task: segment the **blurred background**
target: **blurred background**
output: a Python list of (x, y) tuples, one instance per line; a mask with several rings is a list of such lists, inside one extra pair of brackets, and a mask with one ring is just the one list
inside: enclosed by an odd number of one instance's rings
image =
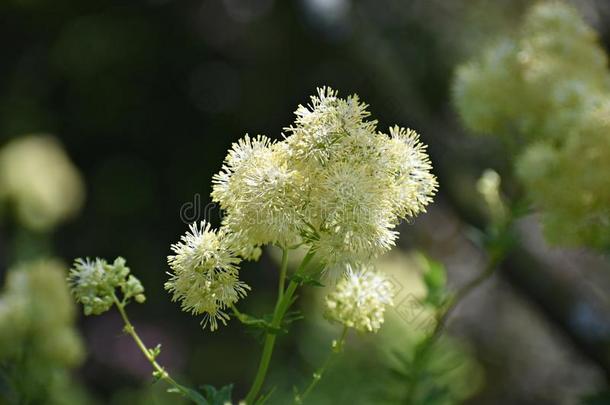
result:
[[(236, 398), (242, 398), (257, 366), (261, 347), (236, 321), (216, 332), (202, 331), (198, 319), (182, 312), (163, 289), (170, 247), (186, 229), (186, 222), (206, 218), (218, 225), (219, 212), (208, 206), (212, 175), (219, 170), (229, 145), (246, 133), (281, 138), (282, 128), (291, 125), (297, 104), (306, 104), (319, 86), (330, 85), (344, 96), (358, 92), (384, 130), (394, 123), (416, 129), (427, 143), (441, 190), (427, 214), (401, 227), (400, 251), (383, 261), (407, 292), (420, 290), (418, 250), (446, 265), (449, 288), (455, 288), (475, 276), (484, 264), (484, 254), (471, 235), (486, 224), (474, 191), (476, 180), (487, 167), (509, 176), (510, 158), (496, 139), (475, 137), (462, 128), (452, 105), (450, 91), (455, 67), (476, 54), (493, 39), (512, 33), (531, 0), (414, 0), (410, 1), (294, 0), (149, 0), (143, 1), (3, 0), (0, 6), (0, 147), (15, 148), (17, 140), (39, 140), (19, 147), (20, 156), (5, 166), (5, 185), (59, 182), (62, 192), (48, 198), (60, 205), (43, 224), (28, 220), (28, 210), (4, 203), (0, 225), (0, 279), (4, 284), (8, 269), (40, 256), (61, 258), (65, 269), (76, 256), (123, 257), (147, 289), (147, 303), (129, 307), (133, 322), (148, 345), (163, 344), (160, 360), (180, 379), (194, 385), (235, 383)], [(607, 258), (584, 249), (562, 249), (545, 245), (535, 215), (519, 220), (520, 244), (492, 279), (463, 302), (450, 321), (446, 355), (439, 362), (453, 365), (446, 384), (449, 395), (444, 403), (495, 404), (575, 404), (594, 394), (600, 404), (610, 378), (610, 273)], [(151, 383), (149, 365), (129, 338), (121, 334), (122, 322), (115, 312), (85, 319), (78, 308), (78, 330), (84, 341), (86, 356), (69, 373), (69, 386), (79, 386), (79, 403), (177, 403), (177, 399)], [(423, 328), (394, 310), (378, 336), (350, 336), (347, 351), (310, 399), (315, 404), (350, 404), (399, 403), (405, 385), (399, 373), (391, 372), (391, 353), (407, 351)], [(270, 403), (287, 404), (293, 384), (302, 386), (323, 358), (338, 329), (316, 315), (292, 326), (296, 332), (280, 340), (269, 379), (278, 387)], [(271, 313), (276, 287), (277, 265), (273, 250), (266, 250), (259, 263), (246, 263), (241, 277), (254, 288), (240, 308), (250, 313)], [(596, 30), (604, 47), (610, 46), (610, 5), (606, 0), (571, 1)], [(306, 314), (316, 313), (324, 290), (307, 290), (301, 305)], [(40, 157), (47, 151), (60, 157)]]

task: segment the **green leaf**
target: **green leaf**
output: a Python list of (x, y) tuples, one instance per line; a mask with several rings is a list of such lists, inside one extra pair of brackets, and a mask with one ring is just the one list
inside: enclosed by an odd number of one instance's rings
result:
[(424, 279), (426, 286), (430, 289), (440, 289), (444, 287), (446, 283), (446, 274), (444, 266), (440, 263), (428, 260), (429, 266), (428, 271), (424, 275)]
[(307, 285), (315, 287), (325, 287), (323, 286), (325, 285), (320, 282), (319, 277), (320, 273), (316, 271), (316, 274), (310, 275), (304, 275), (296, 274), (291, 277), (289, 277), (289, 281), (294, 281), (302, 285)]
[(174, 387), (167, 390), (169, 392), (179, 394), (199, 405), (224, 405), (227, 403), (232, 403), (232, 398), (231, 400), (233, 384), (229, 384), (218, 389), (210, 385), (205, 385), (201, 387), (202, 393), (194, 389), (183, 386)]
[(262, 329), (266, 330), (270, 329), (274, 329), (271, 324), (271, 320), (269, 316), (265, 315), (264, 317), (260, 318), (241, 312), (236, 315), (239, 321), (243, 324), (249, 327)]
[(218, 390), (214, 387), (210, 385), (205, 385), (201, 387), (204, 393), (207, 400), (209, 401), (210, 405), (224, 405), (227, 403), (232, 403), (232, 395), (233, 383), (222, 387)]
[(445, 266), (441, 263), (433, 260), (422, 254), (420, 258), (424, 266), (423, 280), (427, 291), (425, 302), (433, 306), (438, 308), (444, 303), (446, 296), (446, 271)]
[(150, 347), (148, 350), (150, 355), (155, 359), (160, 355), (161, 349), (161, 344), (157, 344), (156, 347), (151, 349)]
[(267, 314), (260, 318), (249, 315), (242, 312), (235, 314), (241, 322), (253, 332), (255, 336), (262, 333), (267, 334), (284, 334), (288, 332), (288, 328), (291, 323), (304, 318), (300, 311), (290, 311), (285, 314), (279, 327), (272, 326), (272, 314)]
[(440, 405), (444, 404), (451, 403), (452, 396), (450, 390), (445, 386), (440, 386), (431, 384), (429, 389), (424, 395), (422, 399), (422, 403), (429, 405)]
[(179, 388), (176, 387), (170, 388), (167, 391), (171, 393), (175, 393), (183, 396), (184, 397), (189, 399), (198, 405), (214, 405), (207, 401), (205, 397), (201, 395), (198, 391), (184, 386), (179, 386)]
[(287, 332), (288, 330), (289, 325), (296, 321), (304, 319), (304, 316), (301, 311), (297, 310), (292, 310), (294, 311), (289, 311), (285, 314), (283, 320), (282, 318), (281, 329), (282, 331)]

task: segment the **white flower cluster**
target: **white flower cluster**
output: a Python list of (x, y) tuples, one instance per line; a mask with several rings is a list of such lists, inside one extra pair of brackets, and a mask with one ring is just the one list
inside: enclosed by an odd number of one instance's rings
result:
[(337, 285), (334, 291), (326, 297), (326, 309), (325, 316), (330, 320), (339, 322), (348, 327), (364, 332), (377, 332), (384, 321), (384, 313), (387, 306), (392, 304), (392, 286), (383, 274), (367, 268), (356, 270), (350, 268), (342, 279)]
[(262, 135), (252, 139), (248, 136), (234, 145), (226, 158), (222, 172), (215, 176), (212, 197), (226, 213), (223, 225), (231, 232), (243, 234), (245, 244), (256, 246), (272, 243), (281, 244), (302, 243), (312, 246), (318, 253), (318, 258), (330, 266), (365, 261), (387, 251), (394, 245), (397, 235), (395, 228), (402, 219), (413, 217), (423, 211), (430, 202), (437, 186), (425, 148), (414, 131), (397, 127), (390, 128), (389, 135), (377, 131), (376, 121), (368, 120), (369, 112), (355, 95), (342, 100), (333, 89), (321, 88), (308, 107), (298, 106), (295, 125), (286, 129), (288, 134), (282, 142), (273, 142)]
[(217, 329), (219, 319), (224, 325), (229, 318), (224, 310), (246, 295), (249, 286), (239, 280), (237, 265), (240, 261), (232, 247), (232, 239), (226, 236), (224, 230), (217, 231), (211, 230), (210, 224), (202, 221), (200, 225), (192, 224), (189, 232), (182, 236), (180, 242), (171, 246), (175, 255), (168, 257), (168, 262), (173, 272), (169, 281), (165, 283), (165, 288), (173, 293), (173, 301), (181, 300), (182, 309), (195, 315), (204, 314), (202, 324), (205, 328), (209, 323), (211, 331)]
[(168, 287), (174, 292), (174, 299), (182, 299), (184, 308), (195, 313), (206, 313), (209, 319), (228, 319), (222, 309), (233, 304), (246, 293), (247, 286), (238, 281), (237, 265), (240, 259), (257, 258), (262, 245), (273, 244), (285, 247), (301, 244), (310, 248), (327, 270), (340, 269), (363, 263), (391, 249), (399, 235), (395, 229), (401, 220), (411, 218), (426, 210), (438, 186), (426, 150), (415, 131), (398, 127), (390, 128), (389, 135), (378, 131), (376, 121), (368, 119), (367, 107), (354, 95), (342, 100), (331, 88), (320, 88), (308, 107), (298, 106), (294, 125), (287, 128), (283, 140), (277, 143), (262, 135), (251, 137), (247, 135), (232, 146), (219, 173), (214, 176), (212, 198), (224, 211), (222, 227), (218, 232), (210, 230), (207, 224), (201, 228), (194, 227), (173, 249), (176, 254), (168, 259), (174, 273)]

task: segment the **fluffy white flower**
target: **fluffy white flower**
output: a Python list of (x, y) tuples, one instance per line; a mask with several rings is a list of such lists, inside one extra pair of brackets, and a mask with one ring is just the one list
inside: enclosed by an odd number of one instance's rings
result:
[(390, 128), (390, 139), (383, 148), (383, 154), (388, 164), (388, 168), (393, 175), (392, 194), (392, 200), (397, 216), (401, 218), (413, 217), (425, 211), (426, 206), (430, 204), (438, 186), (435, 176), (431, 172), (432, 166), (426, 151), (427, 146), (421, 143), (419, 136), (414, 130), (395, 126)]
[(269, 243), (284, 245), (304, 244), (313, 248), (319, 260), (329, 268), (345, 268), (346, 263), (362, 263), (390, 250), (398, 236), (395, 228), (402, 219), (410, 218), (422, 212), (431, 201), (437, 186), (425, 148), (415, 131), (394, 127), (390, 129), (390, 136), (376, 131), (377, 121), (370, 120), (366, 105), (360, 102), (356, 95), (342, 99), (331, 88), (320, 88), (308, 107), (299, 106), (295, 113), (295, 124), (287, 129), (288, 134), (283, 141), (275, 143), (262, 135), (255, 138), (246, 137), (234, 144), (226, 158), (221, 172), (214, 176), (213, 200), (220, 203), (226, 214), (222, 225), (231, 233), (240, 233), (242, 245), (249, 249)]
[(299, 206), (299, 173), (288, 166), (282, 145), (271, 142), (267, 137), (259, 136), (251, 138), (247, 135), (234, 145), (225, 159), (222, 171), (214, 176), (212, 198), (227, 212), (222, 223), (233, 232), (240, 232), (247, 237), (247, 242), (253, 246), (279, 242), (285, 244), (293, 242), (297, 238), (299, 216), (296, 211)]
[(337, 97), (337, 92), (327, 88), (318, 89), (318, 95), (313, 97), (310, 107), (299, 106), (295, 113), (297, 117), (294, 127), (287, 128), (290, 134), (285, 140), (291, 163), (308, 182), (302, 185), (307, 200), (302, 203), (306, 209), (303, 215), (308, 225), (318, 232), (311, 242), (319, 257), (328, 267), (341, 268), (347, 263), (363, 262), (390, 250), (397, 238), (396, 225), (403, 219), (412, 217), (424, 211), (426, 206), (431, 202), (437, 186), (425, 148), (415, 131), (396, 127), (390, 128), (390, 136), (377, 132), (376, 121), (370, 120), (366, 104), (360, 103), (357, 95), (342, 99)]
[(171, 246), (175, 255), (168, 256), (168, 263), (173, 272), (169, 281), (165, 283), (165, 288), (173, 293), (173, 301), (180, 300), (182, 309), (196, 315), (205, 314), (202, 323), (204, 328), (209, 324), (212, 331), (217, 329), (219, 320), (225, 325), (230, 316), (223, 310), (232, 305), (245, 296), (250, 287), (240, 280), (237, 265), (240, 261), (231, 245), (232, 239), (225, 234), (224, 230), (216, 231), (212, 230), (209, 223), (203, 221), (199, 224), (191, 224), (189, 232), (182, 236), (180, 242)]
[(383, 194), (387, 189), (379, 178), (366, 166), (360, 166), (345, 162), (339, 162), (324, 172), (312, 191), (315, 196), (312, 202), (316, 216), (310, 219), (318, 228), (319, 236), (312, 244), (321, 259), (329, 266), (350, 262), (365, 261), (389, 250), (394, 244), (398, 233), (393, 230), (397, 222)]
[(392, 288), (385, 276), (371, 269), (365, 268), (354, 270), (350, 267), (344, 277), (336, 286), (335, 290), (326, 297), (326, 307), (325, 316), (329, 319), (363, 332), (377, 332), (384, 321), (384, 313), (387, 306), (392, 304)]
[(318, 88), (318, 96), (311, 96), (311, 104), (307, 107), (300, 105), (295, 112), (296, 118), (294, 126), (285, 128), (290, 135), (286, 140), (289, 146), (291, 155), (296, 161), (324, 163), (329, 160), (337, 158), (337, 153), (346, 152), (341, 143), (346, 137), (364, 135), (365, 139), (370, 134), (374, 133), (377, 121), (372, 120), (367, 122), (366, 118), (370, 116), (366, 104), (360, 102), (357, 95), (350, 96), (346, 99), (338, 98), (338, 92), (328, 87)]

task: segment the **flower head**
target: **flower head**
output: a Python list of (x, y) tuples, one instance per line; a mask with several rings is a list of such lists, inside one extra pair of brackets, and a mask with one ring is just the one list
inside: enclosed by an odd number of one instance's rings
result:
[(292, 243), (298, 236), (298, 216), (296, 210), (300, 203), (299, 186), (299, 173), (288, 166), (283, 145), (274, 143), (264, 136), (251, 138), (247, 135), (234, 145), (225, 159), (222, 171), (214, 176), (212, 198), (227, 212), (222, 224), (234, 232), (241, 232), (249, 244), (254, 246), (270, 243)]
[(336, 159), (339, 154), (347, 155), (348, 151), (344, 147), (344, 141), (351, 136), (350, 142), (355, 137), (365, 141), (375, 132), (377, 122), (373, 120), (366, 120), (370, 115), (365, 104), (360, 102), (357, 95), (350, 96), (346, 99), (338, 98), (338, 92), (328, 87), (318, 88), (318, 94), (311, 97), (311, 103), (307, 106), (300, 105), (295, 112), (296, 118), (294, 126), (285, 128), (290, 135), (286, 140), (290, 151), (291, 158), (302, 164), (311, 163), (323, 164), (332, 159)]
[(179, 300), (183, 309), (196, 315), (205, 314), (202, 324), (205, 328), (209, 323), (211, 330), (217, 330), (219, 320), (225, 325), (229, 317), (225, 310), (247, 294), (249, 286), (239, 280), (239, 274), (237, 266), (241, 260), (237, 255), (233, 243), (233, 239), (222, 229), (218, 231), (212, 230), (209, 223), (203, 221), (199, 224), (191, 224), (189, 232), (182, 236), (180, 241), (171, 247), (175, 255), (168, 256), (168, 263), (173, 272), (164, 287), (172, 293), (174, 301)]
[(138, 279), (132, 275), (123, 258), (119, 257), (111, 264), (102, 259), (97, 258), (94, 260), (77, 258), (69, 274), (68, 279), (72, 292), (78, 302), (82, 303), (86, 315), (98, 315), (110, 309), (115, 302), (116, 296), (115, 290), (119, 288), (123, 296), (123, 301), (126, 302), (132, 298), (141, 303), (145, 301), (144, 288)]
[(308, 180), (302, 188), (307, 199), (302, 205), (307, 208), (303, 213), (307, 226), (315, 229), (315, 236), (308, 241), (328, 268), (345, 268), (345, 264), (365, 262), (391, 249), (398, 235), (395, 229), (401, 219), (410, 218), (422, 212), (431, 201), (437, 187), (436, 178), (432, 175), (428, 156), (415, 131), (394, 127), (390, 129), (390, 136), (377, 132), (377, 122), (368, 118), (367, 105), (360, 102), (356, 95), (343, 99), (338, 97), (337, 92), (329, 88), (321, 88), (308, 107), (299, 106), (295, 113), (297, 117), (293, 127), (288, 128), (289, 136), (285, 138), (290, 163)]
[(326, 297), (326, 309), (325, 316), (330, 320), (339, 322), (348, 327), (365, 332), (377, 332), (384, 321), (384, 313), (387, 306), (392, 304), (392, 288), (385, 276), (371, 269), (363, 268), (355, 271), (350, 267), (342, 280), (337, 283), (335, 290)]
[(417, 132), (411, 129), (406, 129), (398, 126), (390, 127), (390, 139), (384, 144), (383, 154), (387, 163), (386, 169), (391, 176), (392, 204), (396, 215), (400, 218), (413, 217), (425, 211), (426, 206), (430, 204), (438, 186), (435, 176), (431, 172), (432, 168), (430, 160), (426, 152), (427, 146), (422, 143)]
[(425, 148), (415, 131), (396, 127), (390, 128), (390, 136), (377, 132), (377, 122), (369, 119), (370, 113), (356, 95), (340, 99), (337, 92), (329, 88), (321, 88), (311, 99), (310, 105), (297, 107), (294, 125), (286, 129), (288, 134), (282, 142), (273, 142), (262, 135), (252, 139), (247, 135), (233, 146), (226, 158), (221, 172), (214, 176), (213, 200), (219, 202), (226, 213), (222, 224), (229, 234), (237, 233), (246, 250), (269, 243), (287, 246), (294, 244), (309, 245), (326, 268), (343, 269), (347, 263), (353, 264), (365, 262), (391, 249), (398, 235), (395, 229), (401, 220), (413, 217), (422, 212), (431, 201), (437, 186)]
[(326, 264), (327, 270), (334, 276), (337, 269), (344, 270), (347, 263), (353, 264), (366, 261), (390, 250), (399, 235), (394, 229), (399, 220), (392, 211), (389, 200), (385, 197), (387, 189), (382, 178), (368, 167), (347, 162), (337, 162), (325, 170), (312, 191), (315, 196), (311, 201), (313, 215), (310, 219), (317, 227), (317, 236), (312, 242), (312, 246), (321, 260)]

